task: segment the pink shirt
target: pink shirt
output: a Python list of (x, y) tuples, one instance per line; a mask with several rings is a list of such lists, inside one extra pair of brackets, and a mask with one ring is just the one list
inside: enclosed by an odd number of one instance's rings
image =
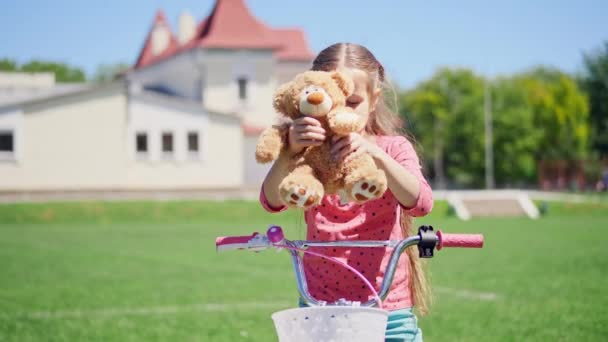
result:
[[(357, 240), (401, 240), (403, 236), (400, 226), (400, 212), (401, 204), (388, 189), (383, 197), (360, 205), (352, 203), (342, 205), (338, 195), (328, 195), (323, 198), (321, 204), (306, 211), (305, 218), (307, 225), (307, 240), (330, 241)], [(358, 277), (348, 270), (338, 265), (307, 254), (304, 258), (304, 266), (310, 294), (317, 299), (332, 302), (341, 298), (364, 302), (371, 298), (371, 292)], [(381, 136), (376, 139), (378, 145), (407, 170), (418, 178), (420, 183), (420, 191), (417, 202), (412, 208), (404, 208), (406, 213), (412, 216), (424, 216), (431, 211), (433, 204), (432, 191), (422, 173), (418, 157), (411, 143), (403, 136)], [(347, 248), (317, 247), (310, 250), (340, 259), (360, 271), (375, 287), (379, 292), (383, 277), (392, 249), (388, 248)], [(413, 306), (409, 275), (409, 261), (405, 251), (400, 258), (389, 294), (384, 302), (385, 310), (396, 310)], [(264, 208), (270, 212), (283, 211), (285, 207), (271, 208), (261, 190), (260, 200)]]

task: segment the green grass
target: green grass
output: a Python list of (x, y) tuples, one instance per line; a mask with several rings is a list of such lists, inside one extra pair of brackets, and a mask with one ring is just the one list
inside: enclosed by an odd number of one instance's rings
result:
[[(266, 214), (253, 202), (125, 202), (121, 203), (65, 203), (0, 205), (0, 341), (276, 341), (270, 315), (273, 311), (296, 305), (297, 294), (289, 260), (284, 252), (249, 253), (238, 251), (216, 254), (214, 246), (214, 237), (264, 231), (269, 222), (283, 225), (291, 239), (304, 237), (302, 216), (292, 212), (275, 215)], [(417, 224), (431, 224), (448, 232), (480, 232), (486, 236), (486, 246), (480, 250), (441, 250), (428, 262), (436, 299), (431, 314), (420, 319), (425, 341), (601, 341), (608, 335), (608, 295), (608, 247), (608, 204), (580, 205), (550, 204), (548, 214), (538, 221), (523, 219), (481, 219), (463, 222), (447, 215), (447, 204), (439, 202), (431, 217), (418, 219)]]

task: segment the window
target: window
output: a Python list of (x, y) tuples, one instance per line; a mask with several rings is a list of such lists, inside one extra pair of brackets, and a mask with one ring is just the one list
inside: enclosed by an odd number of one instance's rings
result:
[(162, 151), (163, 155), (165, 158), (172, 157), (173, 155), (174, 148), (173, 139), (173, 134), (168, 132), (164, 132), (166, 133), (162, 133), (161, 140)]
[(139, 154), (147, 154), (148, 150), (148, 143), (147, 134), (142, 132), (136, 134), (136, 152)]
[(13, 130), (0, 130), (0, 160), (15, 160), (15, 136)]
[(198, 133), (196, 132), (189, 132), (187, 137), (188, 145), (188, 152), (192, 153), (193, 152), (198, 152), (199, 150), (199, 144)]
[(14, 136), (12, 131), (0, 131), (0, 152), (9, 153), (15, 152), (14, 151)]
[(194, 131), (191, 131), (187, 133), (187, 157), (191, 160), (196, 160), (200, 159), (200, 140), (199, 133)]
[(238, 83), (239, 99), (242, 100), (246, 100), (247, 98), (247, 79), (243, 77), (242, 77), (238, 79)]

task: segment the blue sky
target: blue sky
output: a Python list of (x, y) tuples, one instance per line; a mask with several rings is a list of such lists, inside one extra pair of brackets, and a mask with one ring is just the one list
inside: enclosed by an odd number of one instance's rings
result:
[[(305, 30), (312, 49), (316, 52), (337, 41), (350, 41), (365, 45), (380, 59), (390, 76), (401, 86), (408, 87), (430, 76), (438, 66), (467, 66), (482, 74), (492, 76), (520, 71), (538, 64), (555, 66), (569, 72), (576, 72), (581, 69), (583, 52), (592, 50), (608, 39), (608, 1), (590, 0), (566, 1), (503, 1), (375, 0), (371, 1), (309, 0), (304, 1), (282, 0), (247, 0), (248, 6), (258, 18), (273, 27), (299, 27)], [(163, 9), (175, 30), (178, 15), (186, 9), (200, 20), (212, 10), (214, 0), (136, 0), (120, 1), (116, 0), (94, 1), (61, 0), (49, 1), (13, 0), (3, 3), (0, 18), (0, 57), (10, 57), (22, 63), (34, 58), (62, 61), (84, 68), (90, 76), (101, 63), (127, 62), (134, 63), (157, 9)]]

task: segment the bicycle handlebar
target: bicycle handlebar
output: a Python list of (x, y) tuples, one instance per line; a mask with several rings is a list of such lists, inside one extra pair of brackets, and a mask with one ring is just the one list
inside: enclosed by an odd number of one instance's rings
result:
[(436, 247), (438, 251), (445, 247), (475, 248), (482, 248), (484, 242), (483, 235), (479, 234), (444, 234), (439, 230), (437, 232), (438, 242)]
[[(251, 249), (270, 248), (280, 241), (284, 239), (283, 235), (276, 236), (276, 233), (270, 233), (267, 237), (256, 232), (251, 235), (241, 236), (226, 236), (216, 238), (216, 247), (217, 251), (221, 251), (237, 249)], [(436, 233), (437, 239), (436, 249), (440, 251), (443, 247), (472, 248), (482, 248), (484, 243), (484, 237), (480, 234), (458, 234), (442, 233), (439, 229)], [(296, 246), (305, 248), (314, 246), (315, 247), (394, 247), (398, 245), (400, 241), (395, 241), (391, 240), (385, 241), (334, 241), (328, 242), (295, 240), (297, 241), (292, 241)]]
[[(404, 240), (366, 241), (330, 241), (330, 242), (291, 240), (285, 239), (281, 228), (277, 226), (270, 226), (266, 234), (254, 233), (250, 236), (228, 236), (216, 238), (216, 248), (218, 252), (227, 250), (244, 249), (258, 251), (271, 248), (281, 249), (287, 246), (292, 257), (292, 261), (296, 277), (298, 288), (303, 300), (309, 304), (316, 305), (324, 305), (325, 303), (315, 299), (309, 294), (306, 280), (304, 276), (304, 270), (302, 258), (297, 249), (304, 250), (309, 247), (389, 247), (393, 248), (379, 293), (379, 297), (383, 300), (387, 297), (397, 265), (400, 256), (407, 247), (418, 245), (420, 257), (432, 257), (434, 248), (438, 250), (444, 247), (479, 248), (483, 247), (483, 234), (444, 234), (440, 231), (434, 232), (432, 226), (420, 226), (418, 235), (413, 235)], [(369, 307), (376, 305), (376, 300), (372, 299), (360, 305)]]
[(256, 232), (249, 236), (225, 236), (216, 238), (216, 250), (219, 251), (237, 249), (245, 249), (249, 248), (249, 244), (259, 233)]

